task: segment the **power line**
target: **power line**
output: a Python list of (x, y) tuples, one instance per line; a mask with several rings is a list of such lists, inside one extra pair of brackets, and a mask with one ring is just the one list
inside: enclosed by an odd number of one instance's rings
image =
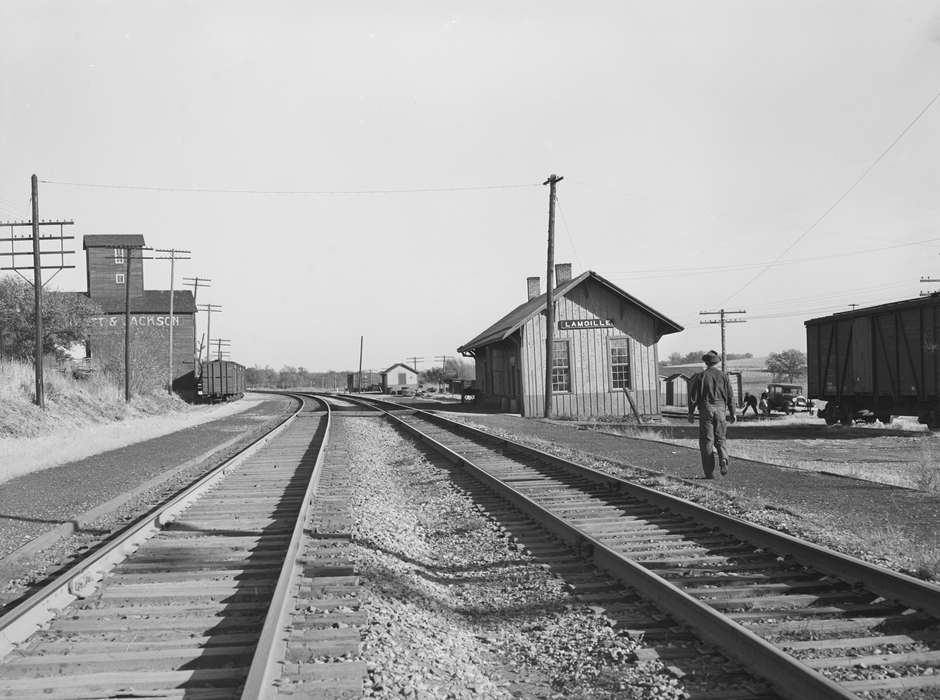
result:
[(556, 208), (562, 220), (570, 244), (577, 264), (579, 269), (584, 269), (578, 254), (564, 213), (558, 201), (556, 199)]
[(837, 259), (932, 243), (940, 241), (940, 237), (874, 248), (832, 254), (782, 260), (774, 260), (762, 262), (733, 264), (708, 267), (666, 268), (631, 271), (613, 272), (608, 274), (641, 279), (649, 279), (676, 274), (711, 274), (721, 272), (804, 263), (821, 260)]
[[(845, 191), (806, 229), (775, 258), (775, 262), (781, 259), (820, 224), (839, 204), (851, 194), (854, 190), (881, 161), (901, 140), (933, 105), (940, 97), (940, 90), (932, 98), (877, 157)], [(726, 303), (746, 289), (769, 269), (770, 265), (762, 269), (740, 288), (726, 299), (724, 303)]]
[(540, 187), (540, 183), (486, 185), (480, 186), (404, 188), (350, 190), (265, 190), (230, 188), (198, 187), (182, 187), (110, 184), (106, 183), (84, 183), (65, 181), (41, 180), (45, 184), (74, 187), (158, 192), (185, 193), (236, 194), (290, 196), (345, 196), (434, 193), (516, 189)]

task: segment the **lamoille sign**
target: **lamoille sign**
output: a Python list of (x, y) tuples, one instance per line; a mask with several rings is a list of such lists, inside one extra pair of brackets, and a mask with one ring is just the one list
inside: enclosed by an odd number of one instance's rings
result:
[(570, 320), (559, 320), (557, 324), (559, 330), (575, 330), (588, 329), (611, 328), (614, 326), (612, 319), (572, 319)]

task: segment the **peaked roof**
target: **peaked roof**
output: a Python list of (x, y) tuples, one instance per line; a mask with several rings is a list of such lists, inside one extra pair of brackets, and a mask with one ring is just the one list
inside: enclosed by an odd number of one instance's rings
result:
[(417, 370), (403, 363), (396, 363), (391, 366), (385, 370), (379, 373), (379, 374), (383, 375), (387, 374), (397, 367), (403, 367), (412, 372), (418, 374)]
[[(544, 293), (518, 306), (457, 350), (462, 353), (468, 350), (488, 345), (505, 339), (538, 313), (545, 307), (547, 294)], [(555, 287), (553, 294), (556, 298), (564, 296), (587, 280), (591, 279), (652, 316), (658, 321), (663, 335), (682, 331), (683, 327), (653, 309), (593, 271), (589, 270)]]
[(83, 249), (87, 249), (93, 247), (144, 247), (144, 236), (137, 234), (89, 234), (83, 236)]

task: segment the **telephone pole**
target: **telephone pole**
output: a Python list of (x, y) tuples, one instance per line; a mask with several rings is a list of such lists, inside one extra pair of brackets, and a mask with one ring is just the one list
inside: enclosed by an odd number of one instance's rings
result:
[(174, 349), (173, 345), (174, 325), (174, 296), (175, 264), (176, 260), (187, 260), (191, 259), (191, 251), (172, 248), (170, 249), (156, 249), (155, 252), (160, 254), (153, 259), (162, 260), (169, 260), (171, 267), (170, 275), (169, 326), (168, 375), (168, 393), (172, 395), (173, 391), (174, 369)]
[(211, 354), (211, 316), (213, 312), (220, 312), (223, 306), (209, 303), (201, 305), (201, 307), (197, 306), (197, 310), (202, 310), (207, 312), (207, 318), (206, 341), (205, 345), (206, 349), (206, 360), (209, 361)]
[(554, 258), (554, 228), (556, 193), (556, 186), (564, 177), (551, 174), (543, 185), (550, 184), (546, 282), (546, 338), (545, 369), (545, 393), (544, 416), (547, 418), (551, 417), (552, 407), (553, 344), (554, 336), (553, 278)]
[(448, 359), (453, 359), (451, 356), (443, 355), (441, 356), (435, 356), (434, 360), (441, 360), (442, 365), (441, 383), (438, 384), (441, 389), (446, 378), (445, 374), (446, 372), (446, 363)]
[[(211, 279), (203, 278), (198, 277), (183, 278), (183, 282), (184, 286), (191, 286), (193, 290), (194, 307), (196, 307), (198, 291), (200, 287), (211, 287)], [(194, 315), (194, 350), (193, 354), (194, 364), (194, 378), (198, 367), (198, 363), (201, 356), (201, 348), (197, 345), (195, 327), (195, 313)]]
[(225, 348), (227, 353), (229, 347), (231, 343), (230, 339), (217, 338), (212, 341), (216, 346), (217, 352), (217, 359), (220, 360), (222, 359), (223, 351), (223, 347)]
[(411, 366), (417, 373), (417, 366), (419, 361), (424, 361), (424, 357), (411, 356), (413, 357), (406, 357), (405, 360), (411, 360), (412, 362)]
[(358, 374), (357, 390), (360, 394), (362, 391), (362, 366), (363, 358), (364, 340), (364, 336), (361, 334), (360, 339), (359, 367)]
[(746, 319), (731, 318), (727, 318), (728, 315), (737, 314), (745, 314), (746, 310), (725, 310), (723, 308), (717, 311), (701, 311), (699, 315), (719, 315), (719, 320), (701, 320), (700, 324), (721, 324), (721, 360), (722, 372), (726, 371), (726, 336), (725, 325), (731, 323), (741, 323), (746, 322)]
[[(32, 285), (34, 292), (34, 339), (35, 403), (40, 409), (44, 409), (43, 341), (42, 308), (43, 269), (52, 269), (56, 270), (47, 282), (53, 278), (63, 269), (74, 268), (74, 265), (65, 265), (65, 255), (76, 251), (64, 249), (64, 241), (74, 239), (74, 236), (65, 236), (63, 226), (74, 225), (74, 221), (40, 221), (39, 216), (38, 187), (38, 178), (34, 173), (31, 177), (31, 220), (23, 222), (1, 222), (0, 226), (10, 227), (10, 238), (0, 239), (0, 243), (10, 243), (10, 251), (0, 252), (0, 257), (10, 256), (9, 264), (0, 269), (14, 271), (28, 283)], [(59, 235), (40, 236), (39, 230), (43, 226), (59, 226)], [(14, 227), (31, 227), (31, 236), (14, 236)], [(42, 255), (59, 255), (59, 264), (43, 264)], [(59, 241), (59, 249), (42, 250), (41, 243)], [(32, 265), (17, 265), (17, 256), (31, 256)], [(32, 241), (32, 250), (17, 249), (25, 241)], [(32, 270), (33, 274), (32, 283), (21, 271)]]

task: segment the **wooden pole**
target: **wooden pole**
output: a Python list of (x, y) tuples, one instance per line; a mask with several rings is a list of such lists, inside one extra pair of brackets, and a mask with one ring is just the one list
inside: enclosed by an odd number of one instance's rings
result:
[(33, 255), (34, 288), (35, 334), (34, 366), (35, 376), (35, 403), (39, 408), (44, 409), (43, 345), (42, 302), (42, 284), (39, 227), (38, 180), (37, 175), (33, 174), (31, 178), (32, 237)]
[(552, 378), (554, 327), (553, 288), (554, 244), (554, 228), (556, 189), (556, 184), (564, 178), (552, 173), (543, 184), (550, 184), (548, 235), (546, 285), (546, 338), (545, 367), (545, 392), (544, 415), (547, 418), (551, 417), (552, 409)]
[(357, 390), (361, 393), (362, 389), (362, 368), (363, 356), (364, 340), (364, 336), (360, 335), (360, 350), (359, 361), (358, 382), (358, 386)]
[(175, 251), (170, 254), (171, 269), (170, 290), (169, 317), (170, 321), (169, 335), (168, 370), (168, 392), (171, 396), (173, 392), (174, 367), (173, 360), (173, 336), (174, 314), (174, 288), (175, 266)]
[(131, 252), (133, 249), (129, 247), (124, 247), (126, 269), (124, 282), (125, 286), (125, 326), (124, 349), (124, 377), (125, 401), (129, 402), (131, 398), (130, 381), (131, 376), (130, 361), (130, 286), (131, 264)]

